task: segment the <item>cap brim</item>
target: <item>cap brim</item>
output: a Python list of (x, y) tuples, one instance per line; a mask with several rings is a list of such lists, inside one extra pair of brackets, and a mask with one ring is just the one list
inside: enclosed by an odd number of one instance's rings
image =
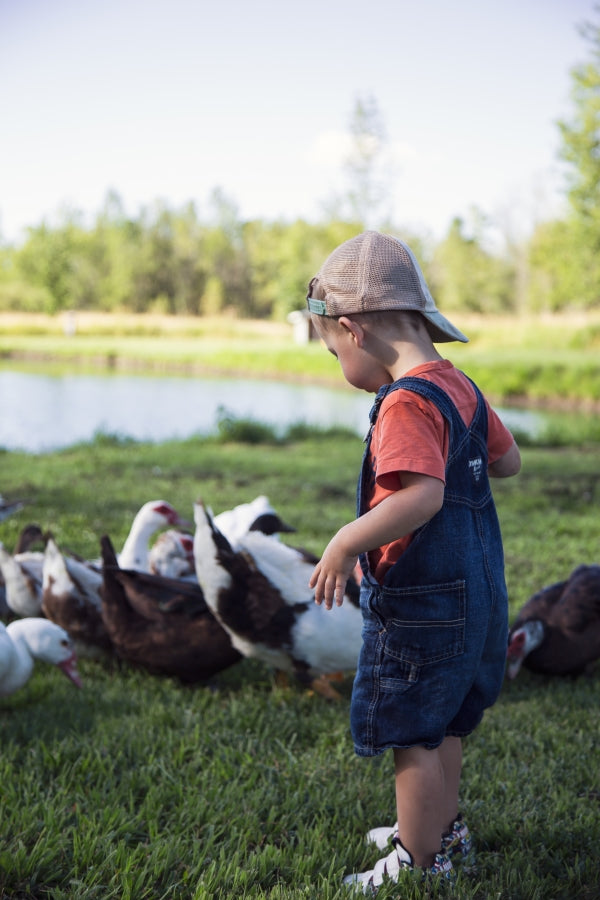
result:
[(470, 339), (465, 335), (438, 311), (426, 312), (420, 311), (425, 318), (430, 336), (433, 342), (446, 342), (457, 341), (465, 343)]

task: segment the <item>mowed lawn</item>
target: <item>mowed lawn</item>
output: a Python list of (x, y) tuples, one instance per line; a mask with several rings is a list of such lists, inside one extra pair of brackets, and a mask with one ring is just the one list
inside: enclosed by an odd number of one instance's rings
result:
[[(378, 852), (363, 845), (366, 829), (395, 821), (391, 755), (368, 762), (354, 757), (348, 725), (351, 676), (340, 685), (341, 701), (331, 702), (296, 685), (278, 686), (268, 668), (243, 660), (204, 685), (191, 688), (117, 662), (104, 664), (82, 659), (83, 688), (78, 690), (58, 671), (39, 664), (26, 688), (0, 702), (0, 898), (198, 900), (253, 898), (335, 900), (349, 896), (340, 881), (346, 872), (371, 867)], [(500, 700), (465, 744), (462, 806), (478, 845), (478, 866), (474, 875), (461, 874), (452, 896), (482, 900), (590, 900), (600, 897), (600, 677), (598, 669), (577, 679), (541, 677), (524, 671), (503, 689)], [(28, 500), (22, 512), (0, 524), (0, 538), (10, 549), (26, 521), (51, 529), (59, 545), (89, 558), (98, 556), (100, 535), (107, 532), (119, 548), (137, 509), (147, 500), (163, 497), (191, 518), (193, 500), (201, 496), (217, 512), (264, 493), (298, 532), (285, 539), (319, 553), (333, 532), (354, 514), (354, 482), (363, 446), (358, 438), (344, 433), (308, 436), (284, 443), (195, 440), (154, 445), (100, 438), (91, 444), (41, 456), (2, 452), (2, 494)], [(592, 445), (565, 449), (525, 448), (522, 475), (493, 485), (504, 535), (512, 618), (533, 591), (565, 577), (579, 563), (598, 562), (599, 448)], [(380, 898), (429, 896), (419, 883), (381, 889)], [(442, 886), (429, 895), (449, 896)]]

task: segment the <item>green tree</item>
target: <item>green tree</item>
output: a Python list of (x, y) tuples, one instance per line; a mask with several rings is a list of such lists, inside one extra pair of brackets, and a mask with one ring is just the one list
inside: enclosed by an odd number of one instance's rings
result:
[(443, 310), (469, 310), (475, 312), (500, 312), (514, 309), (513, 272), (509, 263), (485, 250), (483, 236), (486, 221), (478, 210), (473, 210), (469, 236), (464, 220), (456, 217), (451, 224), (446, 238), (435, 248), (431, 268), (432, 291)]
[(300, 219), (290, 223), (277, 222), (273, 223), (250, 222), (246, 224), (244, 233), (252, 278), (255, 314), (283, 321), (291, 311), (305, 308), (308, 284), (324, 260), (335, 247), (356, 234), (356, 227), (349, 223), (334, 220), (315, 225)]
[(571, 74), (572, 81), (571, 96), (573, 112), (569, 120), (563, 120), (558, 123), (562, 138), (561, 156), (570, 165), (567, 177), (569, 199), (576, 216), (600, 232), (600, 27), (587, 22), (580, 29), (582, 35), (590, 44), (590, 59), (572, 69)]
[(28, 229), (28, 237), (23, 245), (16, 252), (16, 266), (23, 280), (34, 288), (41, 289), (45, 295), (45, 312), (54, 313), (71, 308), (96, 307), (98, 300), (95, 275), (90, 257), (90, 245), (89, 236), (83, 228), (78, 213), (70, 211), (63, 213), (63, 221), (53, 229), (45, 223)]
[(201, 302), (201, 311), (207, 313), (217, 313), (227, 309), (235, 309), (241, 316), (252, 316), (256, 314), (248, 256), (244, 239), (244, 227), (239, 218), (237, 205), (218, 187), (212, 192), (210, 200), (212, 215), (206, 230), (204, 245), (205, 262), (208, 277), (206, 293)]
[[(565, 256), (568, 247), (568, 261), (559, 273), (554, 262), (549, 256), (545, 257), (553, 270), (555, 287), (559, 294), (571, 291), (571, 304), (579, 306), (597, 306), (600, 302), (600, 26), (587, 21), (579, 30), (589, 46), (589, 59), (571, 70), (572, 85), (571, 100), (573, 110), (570, 117), (559, 122), (562, 144), (560, 155), (568, 163), (567, 180), (567, 194), (572, 212), (564, 228), (559, 229), (565, 242), (558, 250)], [(550, 237), (550, 243), (556, 240), (556, 229), (551, 236), (547, 234), (538, 235), (537, 253), (539, 257), (539, 243)], [(600, 6), (595, 6), (595, 13), (600, 12)], [(564, 284), (557, 284), (560, 277)]]
[(99, 308), (104, 311), (116, 311), (129, 308), (134, 291), (134, 278), (141, 240), (142, 228), (139, 223), (127, 217), (120, 197), (115, 191), (109, 191), (106, 196), (103, 207), (96, 219), (93, 234), (94, 249), (97, 265)]

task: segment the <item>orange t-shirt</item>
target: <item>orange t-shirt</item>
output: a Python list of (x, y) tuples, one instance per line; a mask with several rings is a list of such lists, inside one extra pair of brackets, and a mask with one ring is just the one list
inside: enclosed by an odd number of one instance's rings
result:
[[(369, 510), (402, 487), (400, 473), (406, 471), (435, 477), (444, 482), (449, 438), (447, 421), (433, 402), (412, 391), (400, 389), (388, 395), (383, 401), (372, 433), (370, 454), (374, 478), (368, 503)], [(406, 376), (423, 378), (435, 383), (446, 392), (457, 408), (466, 425), (470, 424), (477, 405), (476, 395), (470, 380), (447, 359), (425, 363), (407, 372)], [(370, 569), (377, 581), (381, 583), (386, 572), (399, 558), (412, 539), (410, 534), (369, 553)], [(488, 416), (488, 462), (492, 463), (508, 451), (513, 441), (512, 435), (486, 401)]]

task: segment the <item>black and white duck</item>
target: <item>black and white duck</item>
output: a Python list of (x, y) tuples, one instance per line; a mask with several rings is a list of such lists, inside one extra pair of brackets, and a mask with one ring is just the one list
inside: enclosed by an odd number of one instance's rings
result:
[(322, 693), (336, 695), (322, 677), (355, 670), (361, 643), (362, 623), (358, 600), (358, 586), (353, 580), (349, 581), (343, 605), (329, 610), (314, 603), (314, 593), (307, 585), (316, 559), (260, 532), (250, 532), (240, 538), (235, 549), (216, 525), (211, 513), (201, 501), (194, 505), (195, 524), (194, 547), (197, 577), (208, 605), (229, 635), (235, 648), (246, 657), (253, 657), (278, 670), (292, 673), (304, 684), (313, 686)]
[(274, 509), (266, 495), (259, 495), (250, 502), (239, 504), (229, 510), (225, 510), (214, 517), (215, 525), (226, 537), (231, 546), (235, 547), (240, 539), (250, 532), (259, 532), (271, 536), (276, 536), (282, 533), (293, 533), (296, 529), (282, 520), (278, 512)]

